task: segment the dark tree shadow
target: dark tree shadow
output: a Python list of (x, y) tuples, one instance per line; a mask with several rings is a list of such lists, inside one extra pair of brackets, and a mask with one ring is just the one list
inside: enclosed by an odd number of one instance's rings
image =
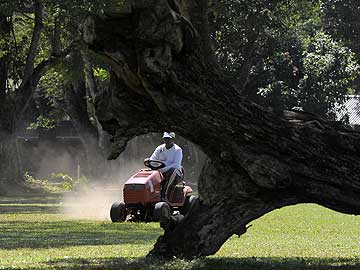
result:
[(21, 196), (23, 197), (0, 197), (0, 214), (5, 214), (12, 213), (10, 214), (31, 213), (58, 213), (61, 207), (59, 203), (62, 198), (60, 195), (56, 196), (54, 195), (50, 197), (43, 196), (45, 197)]
[(148, 231), (146, 229), (134, 228), (133, 224), (129, 223), (118, 224), (106, 223), (96, 223), (84, 221), (65, 221), (43, 222), (36, 223), (32, 222), (20, 222), (0, 222), (1, 239), (0, 244), (0, 249), (37, 248), (60, 248), (72, 246), (76, 246), (89, 245), (93, 246), (102, 245), (141, 244), (154, 243), (161, 233), (161, 229)]
[[(146, 227), (138, 227), (131, 223), (114, 224), (107, 222), (98, 222), (82, 220), (45, 220), (40, 221), (34, 220), (22, 220), (18, 221), (0, 220), (0, 249), (36, 248), (59, 248), (72, 246), (93, 245), (91, 246), (104, 245), (143, 244), (154, 243), (162, 231), (160, 228), (146, 231)], [(61, 213), (60, 197), (36, 197), (0, 198), (0, 214), (26, 214), (37, 214), (42, 213), (46, 214)]]
[(17, 196), (7, 197), (0, 197), (0, 204), (13, 204), (17, 203), (28, 204), (35, 204), (54, 203), (58, 203), (62, 200), (63, 196), (62, 194), (51, 194), (51, 196), (45, 196), (47, 195), (39, 196), (30, 195), (30, 194), (27, 196), (23, 195), (16, 197)]
[(0, 214), (17, 214), (34, 213), (32, 214), (41, 213), (54, 214), (60, 212), (61, 208), (60, 206), (52, 205), (0, 205)]
[[(360, 269), (360, 258), (315, 258), (306, 258), (296, 257), (288, 258), (268, 257), (256, 258), (208, 258), (198, 259), (191, 261), (176, 260), (168, 261), (164, 261), (152, 258), (140, 258), (124, 259), (126, 258), (96, 259), (91, 260), (85, 259), (72, 259), (56, 260), (48, 262), (48, 269), (74, 270), (81, 269), (98, 270), (121, 269), (135, 269), (152, 270), (159, 269), (176, 270), (180, 269), (195, 270), (266, 270), (270, 269), (293, 270), (351, 270)], [(28, 270), (39, 270), (45, 268), (20, 268)]]
[(55, 194), (51, 196), (45, 196), (41, 197), (37, 196), (30, 196), (32, 195), (17, 197), (0, 197), (0, 214), (10, 214), (39, 213), (45, 213), (50, 214), (59, 213), (61, 208), (60, 203), (62, 199), (62, 194), (56, 195)]

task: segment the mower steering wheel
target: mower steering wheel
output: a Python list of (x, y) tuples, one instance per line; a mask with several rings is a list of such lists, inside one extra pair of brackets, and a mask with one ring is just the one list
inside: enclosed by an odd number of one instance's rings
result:
[(165, 167), (165, 165), (162, 161), (156, 160), (145, 159), (144, 161), (144, 165), (152, 170), (157, 170)]

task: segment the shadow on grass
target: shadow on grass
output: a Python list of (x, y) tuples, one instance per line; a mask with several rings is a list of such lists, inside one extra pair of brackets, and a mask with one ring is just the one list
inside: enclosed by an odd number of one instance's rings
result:
[(278, 269), (287, 270), (330, 270), (328, 269), (339, 270), (343, 269), (351, 270), (360, 269), (360, 259), (342, 258), (299, 258), (295, 257), (291, 258), (263, 257), (265, 258), (207, 258), (190, 261), (179, 260), (163, 261), (151, 258), (146, 258), (126, 259), (122, 258), (102, 259), (95, 259), (91, 260), (85, 259), (68, 259), (52, 261), (48, 262), (46, 268), (20, 268), (29, 270), (52, 269), (62, 269), (66, 270), (85, 269), (93, 270), (126, 269), (134, 269), (153, 270), (157, 269), (176, 270), (180, 269), (195, 270), (233, 270), (237, 269), (246, 270)]
[[(75, 246), (92, 245), (90, 246), (103, 245), (136, 244), (145, 244), (154, 243), (158, 237), (163, 231), (159, 228), (151, 228), (138, 224), (128, 223), (114, 224), (109, 222), (68, 220), (59, 219), (58, 215), (54, 217), (47, 214), (56, 214), (61, 213), (62, 206), (59, 204), (61, 197), (56, 196), (52, 197), (38, 197), (0, 198), (0, 214), (4, 214), (4, 218), (0, 220), (0, 249), (36, 248), (59, 248)], [(18, 214), (23, 214), (20, 219), (16, 218)], [(8, 213), (11, 218), (7, 218)]]
[(60, 195), (56, 196), (55, 195), (50, 197), (13, 197), (9, 198), (5, 197), (0, 197), (0, 214), (6, 214), (35, 213), (58, 213), (61, 207), (60, 207), (59, 203), (61, 199)]
[(35, 196), (31, 196), (25, 197), (27, 196), (15, 197), (0, 197), (0, 205), (13, 204), (48, 204), (53, 203), (51, 204), (59, 203), (62, 199), (62, 194), (53, 194), (55, 195), (47, 196), (41, 196), (43, 197)]
[(9, 221), (5, 222), (0, 222), (1, 239), (0, 244), (0, 249), (35, 248), (60, 248), (69, 246), (96, 245), (142, 244), (154, 243), (161, 233), (160, 229), (147, 230), (145, 226), (139, 226), (129, 223), (116, 224), (108, 223), (77, 221), (30, 222), (18, 221)]
[(60, 212), (61, 208), (60, 206), (50, 205), (0, 205), (0, 214), (22, 214), (31, 213), (33, 214), (40, 213), (55, 214)]

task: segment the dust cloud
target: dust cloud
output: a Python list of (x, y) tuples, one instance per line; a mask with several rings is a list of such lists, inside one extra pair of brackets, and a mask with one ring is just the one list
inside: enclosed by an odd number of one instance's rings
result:
[(90, 189), (84, 189), (79, 191), (71, 192), (63, 196), (63, 214), (68, 217), (72, 219), (79, 219), (102, 220), (110, 220), (110, 208), (113, 202), (123, 201), (122, 191), (122, 187), (102, 187), (98, 186)]
[(127, 179), (137, 172), (143, 166), (134, 162), (132, 163), (128, 162), (127, 164), (122, 164), (121, 168), (117, 174), (113, 177), (112, 181), (102, 179), (102, 180), (93, 181), (80, 189), (72, 191), (64, 195), (62, 202), (62, 214), (71, 219), (78, 219), (82, 220), (86, 219), (91, 220), (107, 221), (110, 220), (110, 207), (115, 202), (123, 202), (123, 186)]
[[(128, 178), (144, 167), (143, 163), (143, 159), (150, 156), (156, 147), (162, 143), (161, 134), (149, 134), (136, 137), (129, 141), (124, 152), (115, 160), (107, 162), (105, 168), (102, 172), (102, 179), (94, 179), (88, 178), (88, 182), (77, 187), (73, 190), (65, 193), (61, 201), (62, 204), (60, 212), (70, 219), (110, 220), (110, 208), (113, 203), (123, 201), (123, 196), (122, 192), (124, 184)], [(87, 166), (91, 166), (86, 159), (86, 152), (80, 140), (76, 139), (69, 140), (37, 141), (25, 140), (21, 145), (22, 152), (21, 167), (35, 177), (42, 179), (48, 179), (54, 184), (62, 185), (62, 178), (51, 178), (51, 173), (63, 173), (68, 175), (75, 179), (80, 176), (86, 175), (91, 169)], [(193, 182), (193, 188), (196, 188), (197, 179), (202, 167), (204, 156), (199, 149), (179, 136), (177, 139), (178, 143), (183, 146), (184, 152), (184, 166), (190, 169), (185, 173), (187, 183)], [(37, 159), (28, 157), (37, 157)]]

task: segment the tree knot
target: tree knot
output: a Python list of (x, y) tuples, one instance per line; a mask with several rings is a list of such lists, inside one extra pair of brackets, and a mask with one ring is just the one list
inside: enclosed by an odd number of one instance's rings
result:
[(220, 154), (220, 158), (225, 161), (230, 161), (232, 158), (232, 156), (230, 152), (228, 151), (222, 151)]
[(288, 166), (271, 156), (266, 155), (262, 155), (257, 157), (246, 162), (248, 164), (245, 168), (253, 181), (259, 186), (265, 188), (272, 189), (285, 188), (291, 185), (291, 177)]

